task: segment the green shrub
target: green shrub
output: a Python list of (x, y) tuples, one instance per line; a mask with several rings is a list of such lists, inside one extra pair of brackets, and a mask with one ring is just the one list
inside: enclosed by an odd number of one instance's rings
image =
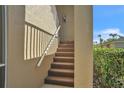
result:
[(115, 87), (115, 88), (118, 87), (118, 88), (120, 87), (124, 87), (124, 49), (114, 48), (94, 48), (94, 82), (93, 80), (94, 87), (108, 88)]

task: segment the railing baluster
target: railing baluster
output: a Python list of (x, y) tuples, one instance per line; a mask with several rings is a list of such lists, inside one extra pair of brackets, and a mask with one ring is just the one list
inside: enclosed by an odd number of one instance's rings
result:
[(27, 25), (25, 25), (25, 38), (24, 43), (25, 41), (24, 46), (24, 58), (26, 61), (27, 57)]
[(41, 41), (41, 56), (43, 52), (43, 31), (41, 35), (42, 35), (41, 38), (42, 36)]
[(26, 44), (27, 48), (26, 54), (27, 56), (27, 60), (28, 58), (28, 24), (27, 27), (27, 46)]
[(47, 43), (46, 38), (46, 34), (44, 32), (44, 42), (45, 40), (44, 45), (45, 46), (44, 49), (45, 51), (46, 45), (46, 41)]
[(33, 57), (35, 57), (35, 29), (34, 27), (33, 32), (34, 32), (33, 37)]
[(36, 41), (37, 36), (36, 38), (37, 35), (36, 34), (37, 34), (37, 30), (35, 28), (35, 45), (34, 49), (35, 51), (34, 50), (35, 54), (35, 58), (36, 56), (36, 43), (37, 45)]
[(34, 45), (34, 28), (32, 26), (32, 37), (31, 42), (32, 40), (31, 49), (31, 58), (34, 58), (34, 49), (33, 51)]
[(27, 34), (27, 59), (30, 59), (30, 30), (28, 25)]
[(37, 36), (37, 57), (39, 57), (39, 31), (38, 29)]
[(40, 46), (39, 48), (40, 54), (41, 57), (41, 51), (42, 53), (41, 49), (42, 45), (41, 47), (41, 36), (42, 32), (40, 32), (39, 40)]
[(32, 27), (30, 27), (30, 60), (32, 57)]
[(52, 44), (52, 42), (55, 43), (56, 43), (56, 39), (55, 42), (52, 40), (56, 37), (55, 36), (58, 32), (60, 28), (60, 26), (58, 27), (56, 32), (53, 34), (55, 35), (53, 35), (49, 33), (44, 31), (38, 27), (34, 25), (27, 22), (26, 21), (25, 28), (25, 38), (24, 53), (24, 58), (25, 60), (28, 59), (39, 57), (41, 56), (41, 58), (38, 64), (36, 65), (39, 66), (40, 66), (41, 62), (42, 61), (44, 56), (45, 56), (48, 51), (48, 50)]
[(38, 30), (37, 28), (36, 39), (36, 57), (38, 57)]
[(38, 37), (39, 41), (39, 51), (38, 49), (39, 53), (39, 58), (40, 56), (40, 30), (39, 32), (39, 39)]
[(44, 39), (44, 33), (43, 31), (42, 38), (42, 53), (44, 49), (44, 41), (43, 43)]
[(41, 64), (45, 55), (46, 55), (48, 50), (52, 43), (55, 37), (59, 30), (60, 30), (61, 26), (60, 25), (57, 29), (57, 30), (52, 37), (47, 45), (47, 46), (43, 52), (43, 53), (40, 60), (39, 61), (37, 65), (39, 67)]

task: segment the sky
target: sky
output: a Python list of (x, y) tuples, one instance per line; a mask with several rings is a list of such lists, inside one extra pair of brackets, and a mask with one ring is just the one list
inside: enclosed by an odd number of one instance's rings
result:
[(93, 41), (96, 42), (96, 41), (99, 42), (99, 40), (98, 35), (101, 34), (103, 39), (105, 40), (109, 38), (109, 34), (112, 33), (117, 33), (119, 35), (124, 36), (124, 6), (118, 5), (113, 6), (111, 5), (102, 5), (104, 6), (100, 5), (95, 5), (97, 6), (93, 6), (93, 33), (94, 33), (93, 37)]

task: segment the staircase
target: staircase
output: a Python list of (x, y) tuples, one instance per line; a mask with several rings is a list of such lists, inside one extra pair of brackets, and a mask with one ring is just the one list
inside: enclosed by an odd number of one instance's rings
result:
[(74, 42), (72, 41), (67, 41), (65, 42), (60, 42), (60, 43), (58, 47), (57, 52), (55, 54), (54, 61), (52, 62), (50, 70), (48, 72), (48, 76), (45, 80), (45, 83), (49, 84), (53, 84), (67, 86), (74, 87)]

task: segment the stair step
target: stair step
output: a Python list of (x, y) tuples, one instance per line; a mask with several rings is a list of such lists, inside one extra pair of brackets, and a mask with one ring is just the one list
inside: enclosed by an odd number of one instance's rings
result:
[(45, 83), (50, 84), (54, 84), (61, 85), (74, 87), (74, 78), (70, 77), (62, 77), (52, 76), (48, 76), (45, 81)]
[(74, 57), (74, 52), (57, 52), (56, 51), (55, 56), (59, 56), (68, 57)]
[(62, 85), (67, 86), (74, 87), (74, 41), (61, 41), (59, 45), (56, 54), (55, 52), (55, 57), (52, 59), (54, 59), (51, 65), (51, 67), (49, 71), (48, 72), (48, 76), (45, 80), (45, 83), (50, 84)]
[(74, 48), (74, 44), (59, 44), (59, 47), (67, 47)]
[(74, 62), (74, 57), (54, 57), (54, 62)]
[(74, 63), (69, 63), (71, 62), (67, 63), (63, 62), (65, 63), (62, 62), (53, 62), (51, 66), (51, 68), (55, 68), (66, 69), (74, 69)]
[(60, 44), (74, 44), (74, 41), (61, 41)]
[(70, 77), (74, 77), (74, 70), (70, 69), (57, 69), (53, 68), (49, 70), (48, 75), (51, 76), (57, 76)]
[(59, 48), (58, 47), (57, 52), (74, 52), (74, 48)]

